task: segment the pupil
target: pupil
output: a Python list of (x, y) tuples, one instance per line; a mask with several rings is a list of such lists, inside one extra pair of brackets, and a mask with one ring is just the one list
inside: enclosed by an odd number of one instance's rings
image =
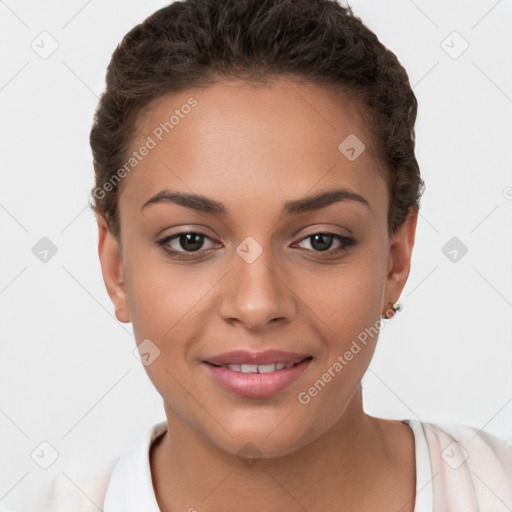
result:
[(180, 244), (182, 248), (186, 250), (195, 251), (201, 248), (203, 242), (202, 235), (193, 233), (188, 233), (180, 236)]
[[(318, 233), (320, 234), (318, 234), (313, 235), (312, 247), (320, 251), (323, 251), (329, 249), (332, 243), (332, 239), (333, 239), (332, 235)], [(327, 238), (327, 243), (326, 241)]]

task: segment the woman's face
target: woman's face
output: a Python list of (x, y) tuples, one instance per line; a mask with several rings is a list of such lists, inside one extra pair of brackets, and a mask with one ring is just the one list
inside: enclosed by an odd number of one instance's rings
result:
[(413, 215), (389, 240), (387, 230), (388, 195), (385, 181), (375, 170), (377, 162), (368, 130), (354, 105), (313, 84), (297, 84), (282, 79), (260, 87), (241, 82), (225, 82), (160, 98), (141, 118), (133, 150), (138, 152), (137, 164), (124, 179), (119, 198), (122, 252), (106, 229), (100, 226), (100, 255), (105, 281), (120, 321), (131, 321), (150, 378), (163, 398), (169, 422), (207, 440), (229, 453), (237, 453), (249, 443), (268, 458), (290, 453), (310, 443), (339, 424), (349, 425), (361, 416), (360, 383), (375, 348), (381, 313), (398, 298), (408, 276), (416, 219)]

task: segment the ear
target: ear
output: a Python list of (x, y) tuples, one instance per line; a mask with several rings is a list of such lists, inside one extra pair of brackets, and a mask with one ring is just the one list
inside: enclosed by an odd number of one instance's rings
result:
[(412, 252), (414, 244), (418, 213), (417, 209), (410, 209), (403, 224), (395, 231), (390, 240), (390, 244), (387, 279), (385, 289), (383, 311), (389, 308), (389, 303), (393, 304), (397, 302), (406, 283), (410, 271)]
[(121, 252), (119, 244), (112, 234), (104, 218), (99, 216), (97, 217), (98, 229), (98, 251), (103, 278), (107, 291), (114, 305), (116, 318), (121, 322), (127, 323), (131, 321), (127, 305), (123, 266)]

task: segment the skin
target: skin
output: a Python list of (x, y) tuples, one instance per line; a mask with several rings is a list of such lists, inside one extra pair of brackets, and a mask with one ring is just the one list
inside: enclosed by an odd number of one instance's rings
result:
[[(148, 338), (160, 349), (160, 356), (145, 369), (164, 401), (169, 431), (151, 449), (150, 461), (155, 492), (161, 509), (211, 511), (268, 510), (413, 511), (415, 488), (414, 437), (405, 423), (371, 417), (363, 411), (361, 381), (373, 354), (378, 336), (369, 339), (367, 345), (306, 405), (297, 400), (346, 351), (361, 332), (379, 322), (381, 314), (397, 301), (409, 275), (417, 218), (414, 210), (391, 238), (387, 231), (388, 194), (370, 135), (355, 104), (315, 84), (278, 80), (260, 87), (239, 81), (228, 81), (159, 98), (140, 117), (136, 147), (177, 108), (193, 96), (199, 104), (175, 126), (123, 181), (119, 201), (121, 234), (118, 242), (99, 217), (99, 253), (104, 280), (119, 322), (132, 322), (137, 343)], [(242, 397), (221, 389), (200, 363), (208, 356), (240, 348), (256, 351), (279, 349), (313, 355), (313, 360), (302, 376), (278, 394), (265, 398)], [(346, 188), (366, 198), (370, 207), (349, 199), (300, 214), (282, 214), (283, 203), (336, 188)], [(163, 189), (204, 195), (225, 205), (230, 215), (199, 212), (167, 201), (142, 208), (148, 200)], [(190, 257), (177, 260), (156, 243), (163, 238), (184, 231), (205, 233), (204, 245), (198, 252), (186, 251), (177, 238), (166, 246)], [(330, 250), (321, 252), (310, 237), (321, 231), (352, 237), (357, 243), (335, 253), (341, 244), (333, 239)], [(355, 161), (349, 161), (337, 147), (351, 133), (366, 144), (366, 149)], [(248, 264), (235, 250), (250, 235), (264, 250), (256, 260)], [(262, 455), (249, 468), (236, 453), (250, 441)]]

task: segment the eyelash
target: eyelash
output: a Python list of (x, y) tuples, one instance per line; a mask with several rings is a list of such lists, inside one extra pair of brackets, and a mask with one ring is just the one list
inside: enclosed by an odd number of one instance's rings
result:
[[(166, 237), (156, 242), (157, 246), (163, 250), (168, 254), (179, 259), (189, 258), (201, 253), (204, 253), (212, 249), (200, 249), (196, 251), (180, 251), (167, 249), (167, 245), (173, 240), (178, 239), (183, 235), (191, 234), (200, 236), (206, 239), (211, 239), (206, 234), (196, 231), (184, 231)], [(347, 251), (349, 247), (356, 245), (356, 240), (345, 236), (324, 231), (316, 232), (301, 239), (298, 243), (312, 238), (316, 235), (324, 235), (332, 237), (341, 244), (340, 247), (334, 249), (330, 248), (322, 251), (311, 249), (304, 249), (304, 250), (318, 254), (325, 254), (329, 255), (343, 253)]]

